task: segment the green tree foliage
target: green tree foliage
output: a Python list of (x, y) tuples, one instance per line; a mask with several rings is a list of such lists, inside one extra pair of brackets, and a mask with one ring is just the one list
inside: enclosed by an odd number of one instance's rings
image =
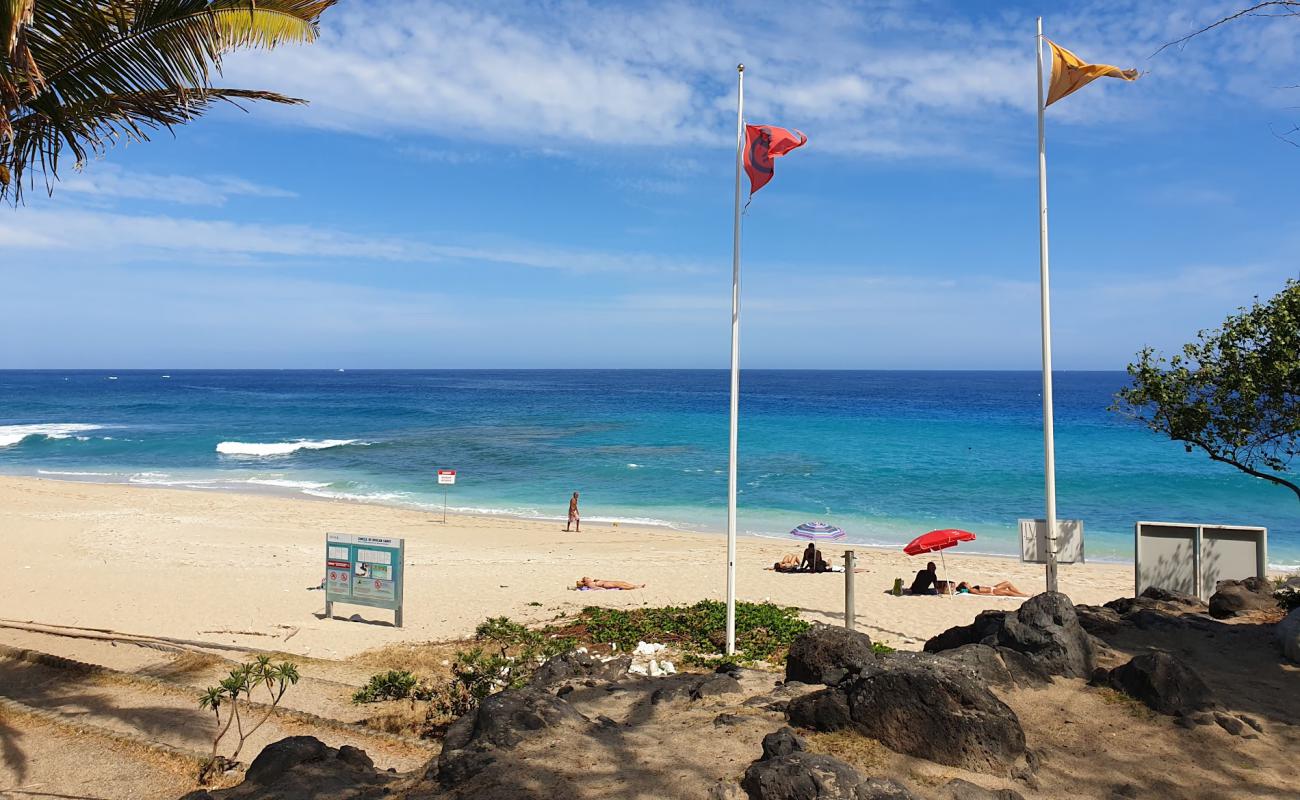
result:
[(25, 172), (32, 167), (43, 173), (48, 188), (57, 177), (60, 155), (66, 148), (81, 166), (89, 154), (101, 154), (118, 139), (146, 141), (151, 131), (170, 129), (197, 117), (217, 101), (260, 100), (281, 103), (304, 102), (267, 91), (214, 87), (223, 54), (241, 48), (271, 48), (279, 44), (313, 42), (320, 15), (337, 0), (0, 0), (0, 199), (20, 200)]
[(1128, 368), (1133, 385), (1119, 392), (1111, 409), (1127, 415), (1156, 431), (1184, 444), (1189, 453), (1198, 448), (1215, 461), (1231, 465), (1251, 475), (1291, 489), (1300, 499), (1300, 489), (1291, 467), (1300, 451), (1300, 281), (1289, 280), (1282, 292), (1265, 302), (1258, 301), (1226, 319), (1220, 328), (1200, 332), (1195, 342), (1184, 345), (1181, 353), (1165, 358), (1148, 346)]

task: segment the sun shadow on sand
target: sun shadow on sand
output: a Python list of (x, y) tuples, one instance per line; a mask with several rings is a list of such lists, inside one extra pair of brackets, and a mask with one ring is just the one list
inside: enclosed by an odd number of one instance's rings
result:
[(78, 719), (111, 728), (180, 740), (185, 746), (200, 747), (211, 743), (210, 734), (213, 724), (211, 716), (199, 709), (196, 701), (193, 707), (142, 702), (130, 703), (110, 687), (97, 684), (96, 676), (47, 669), (24, 662), (0, 660), (0, 684), (5, 685), (5, 695), (17, 701), (37, 708), (53, 710), (72, 720)]
[[(20, 741), (22, 733), (10, 725), (4, 718), (3, 713), (0, 713), (0, 758), (7, 769), (15, 775), (17, 781), (21, 782), (26, 777), (28, 764), (26, 754), (20, 746)], [(0, 791), (2, 797), (4, 791)]]
[(383, 627), (395, 628), (396, 626), (394, 622), (390, 620), (378, 620), (366, 619), (358, 614), (354, 614), (349, 616), (341, 616), (336, 614), (332, 616), (328, 616), (323, 612), (317, 612), (312, 615), (319, 620), (330, 620), (342, 622), (348, 622)]

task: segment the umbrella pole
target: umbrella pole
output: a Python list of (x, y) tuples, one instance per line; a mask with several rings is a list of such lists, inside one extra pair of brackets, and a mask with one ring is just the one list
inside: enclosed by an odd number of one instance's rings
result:
[[(947, 576), (948, 575), (946, 567), (946, 559), (945, 561), (943, 550), (940, 550), (941, 561), (941, 565), (943, 568), (944, 575)], [(942, 594), (947, 594), (950, 593), (946, 591)], [(944, 579), (947, 580), (947, 578)]]

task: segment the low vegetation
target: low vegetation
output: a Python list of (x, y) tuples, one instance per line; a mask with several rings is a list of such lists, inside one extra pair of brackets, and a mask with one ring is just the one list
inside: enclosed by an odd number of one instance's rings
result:
[[(584, 608), (579, 618), (593, 643), (612, 644), (623, 649), (633, 649), (639, 641), (660, 642), (675, 646), (688, 656), (717, 656), (725, 649), (725, 604), (719, 601), (705, 600), (690, 606), (673, 606), (624, 610), (590, 607)], [(782, 656), (796, 637), (810, 627), (810, 623), (799, 618), (797, 609), (766, 603), (739, 602), (736, 606), (736, 648), (741, 661), (772, 661)]]
[[(391, 668), (376, 673), (351, 699), (358, 704), (402, 699), (428, 703), (420, 735), (435, 736), (451, 721), (474, 710), (482, 699), (501, 690), (526, 685), (540, 665), (550, 658), (584, 645), (595, 651), (632, 651), (640, 641), (663, 643), (673, 648), (683, 664), (712, 667), (725, 663), (781, 662), (794, 639), (811, 625), (799, 618), (797, 609), (765, 603), (737, 603), (736, 616), (737, 656), (725, 657), (725, 605), (717, 601), (703, 601), (692, 605), (629, 609), (584, 608), (576, 617), (533, 629), (505, 617), (488, 618), (476, 628), (474, 637), (435, 664), (417, 648), (388, 652), (384, 664)], [(421, 677), (445, 669), (444, 678)], [(892, 650), (878, 644), (878, 653)]]

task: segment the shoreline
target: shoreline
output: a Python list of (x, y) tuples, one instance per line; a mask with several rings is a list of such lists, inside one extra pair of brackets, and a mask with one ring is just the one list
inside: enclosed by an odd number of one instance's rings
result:
[[(109, 476), (113, 473), (88, 473), (81, 475), (70, 472), (43, 471), (38, 469), (36, 475), (13, 473), (0, 473), (0, 480), (15, 478), (84, 485), (127, 486), (145, 489), (204, 492), (354, 504), (384, 508), (393, 508), (441, 516), (441, 508), (428, 503), (357, 495), (330, 496), (300, 488), (264, 482), (230, 481), (241, 485), (199, 486), (193, 484), (206, 479), (178, 480), (170, 483), (124, 480), (94, 480), (91, 475)], [(594, 516), (584, 519), (584, 523), (630, 529), (641, 529), (708, 536), (725, 536), (725, 531), (658, 519), (609, 516)], [(504, 509), (489, 509), (448, 506), (448, 518), (500, 519), (542, 523), (565, 523), (563, 515), (524, 514)], [(866, 543), (857, 541), (846, 541), (834, 545), (890, 552), (901, 552), (903, 544)], [(1133, 567), (1133, 558), (1100, 556), (1089, 559), (1086, 563)], [(737, 532), (738, 537), (768, 541), (793, 541), (779, 534), (758, 533), (746, 530)], [(963, 555), (1019, 561), (1018, 554), (967, 550)], [(1267, 569), (1281, 573), (1300, 571), (1300, 565), (1290, 566), (1270, 563)], [(144, 470), (133, 474), (147, 474)]]

